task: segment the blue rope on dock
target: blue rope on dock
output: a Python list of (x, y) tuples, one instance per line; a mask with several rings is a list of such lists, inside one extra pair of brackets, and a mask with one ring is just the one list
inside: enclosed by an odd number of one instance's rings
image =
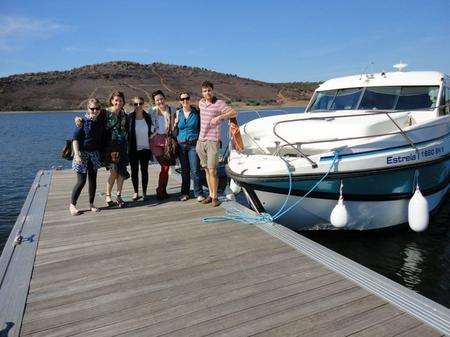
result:
[(327, 171), (306, 194), (286, 209), (286, 206), (292, 193), (292, 176), (287, 162), (284, 158), (280, 157), (285, 163), (286, 165), (289, 177), (289, 186), (288, 193), (284, 202), (280, 209), (273, 216), (268, 213), (263, 213), (256, 215), (250, 215), (235, 208), (232, 208), (226, 211), (226, 214), (221, 216), (215, 216), (205, 217), (201, 220), (206, 223), (211, 222), (227, 221), (229, 220), (241, 222), (250, 224), (259, 223), (271, 223), (279, 218), (291, 210), (302, 202), (312, 191), (316, 189), (323, 180), (328, 176), (330, 172), (334, 169), (335, 165), (339, 158), (339, 151), (336, 150), (334, 156), (332, 163)]
[(250, 215), (245, 213), (238, 209), (233, 207), (227, 210), (225, 215), (219, 216), (215, 216), (205, 217), (202, 219), (204, 223), (225, 221), (232, 220), (250, 224), (255, 223), (263, 222), (268, 223), (272, 222), (273, 218), (269, 213), (262, 213), (258, 215)]

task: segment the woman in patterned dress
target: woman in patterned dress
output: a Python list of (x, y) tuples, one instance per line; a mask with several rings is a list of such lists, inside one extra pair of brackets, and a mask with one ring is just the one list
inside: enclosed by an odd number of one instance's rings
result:
[(97, 170), (102, 166), (100, 156), (100, 151), (102, 151), (105, 145), (105, 130), (106, 122), (104, 114), (101, 111), (100, 102), (93, 98), (88, 100), (87, 105), (87, 110), (86, 114), (82, 119), (81, 126), (76, 127), (73, 137), (72, 143), (74, 156), (72, 166), (77, 175), (77, 182), (74, 187), (71, 196), (71, 203), (68, 209), (73, 216), (81, 214), (76, 205), (81, 192), (86, 183), (87, 177), (89, 181), (89, 203), (91, 212), (98, 212), (99, 210), (94, 204), (96, 190)]
[(110, 107), (107, 112), (107, 126), (110, 136), (109, 161), (107, 164), (107, 169), (111, 172), (106, 185), (106, 194), (105, 201), (107, 206), (111, 206), (114, 204), (111, 198), (111, 194), (113, 186), (117, 181), (117, 191), (116, 202), (119, 207), (126, 205), (121, 197), (124, 180), (129, 178), (129, 174), (127, 170), (128, 160), (127, 150), (128, 146), (128, 119), (123, 108), (125, 100), (123, 92), (115, 91), (110, 95), (109, 102)]

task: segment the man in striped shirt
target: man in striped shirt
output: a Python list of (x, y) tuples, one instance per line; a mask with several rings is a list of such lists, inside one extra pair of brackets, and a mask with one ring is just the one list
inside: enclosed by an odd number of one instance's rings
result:
[(216, 98), (213, 94), (213, 84), (208, 81), (202, 82), (202, 94), (203, 98), (199, 101), (200, 115), (200, 121), (201, 121), (199, 138), (197, 143), (196, 150), (199, 157), (201, 166), (205, 169), (206, 178), (210, 195), (201, 202), (205, 204), (211, 203), (214, 208), (220, 205), (217, 194), (218, 186), (217, 168), (219, 157), (220, 125), (223, 120), (238, 116), (237, 112), (226, 104), (225, 102)]

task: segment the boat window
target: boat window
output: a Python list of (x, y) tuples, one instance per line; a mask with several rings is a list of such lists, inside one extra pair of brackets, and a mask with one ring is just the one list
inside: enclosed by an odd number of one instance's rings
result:
[(400, 87), (367, 87), (365, 91), (359, 107), (359, 109), (370, 110), (382, 109), (383, 110), (389, 110), (394, 109), (397, 98), (399, 96), (401, 89)]
[[(313, 98), (313, 102), (307, 112), (316, 112), (336, 110), (398, 110), (427, 109), (436, 107), (439, 89), (439, 86), (392, 86), (388, 87), (377, 87), (355, 88), (340, 89), (316, 92)], [(446, 97), (449, 102), (449, 93), (447, 88)], [(361, 98), (363, 90), (364, 93)]]
[(328, 90), (330, 91), (325, 91), (317, 92), (314, 98), (313, 97), (313, 102), (309, 110), (310, 111), (324, 111), (329, 110), (329, 109), (334, 98), (336, 94), (337, 90)]
[(331, 106), (330, 110), (351, 110), (356, 109), (362, 92), (362, 88), (351, 88), (349, 89), (340, 89), (337, 94)]
[(438, 91), (438, 86), (424, 86), (418, 87), (402, 87), (397, 103), (395, 107), (396, 110), (421, 109), (431, 108), (436, 106)]

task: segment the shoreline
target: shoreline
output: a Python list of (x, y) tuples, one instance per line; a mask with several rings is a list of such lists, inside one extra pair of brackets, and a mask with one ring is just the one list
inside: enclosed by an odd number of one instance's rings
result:
[(65, 112), (82, 113), (86, 111), (82, 110), (73, 110), (67, 109), (69, 110), (51, 110), (47, 111), (41, 110), (21, 111), (0, 111), (0, 115), (7, 114), (30, 114), (49, 113), (60, 113)]
[[(304, 108), (308, 105), (308, 101), (297, 101), (279, 105), (256, 105), (258, 106), (252, 105), (229, 105), (238, 111), (244, 112), (248, 111), (263, 110), (290, 108)], [(69, 110), (55, 110), (45, 111), (41, 110), (21, 111), (0, 111), (0, 115), (13, 114), (29, 114), (50, 113), (60, 113), (64, 112), (79, 113), (83, 113), (86, 111), (78, 109), (74, 110), (67, 109)], [(173, 107), (178, 105), (178, 102), (168, 102), (167, 104)]]

